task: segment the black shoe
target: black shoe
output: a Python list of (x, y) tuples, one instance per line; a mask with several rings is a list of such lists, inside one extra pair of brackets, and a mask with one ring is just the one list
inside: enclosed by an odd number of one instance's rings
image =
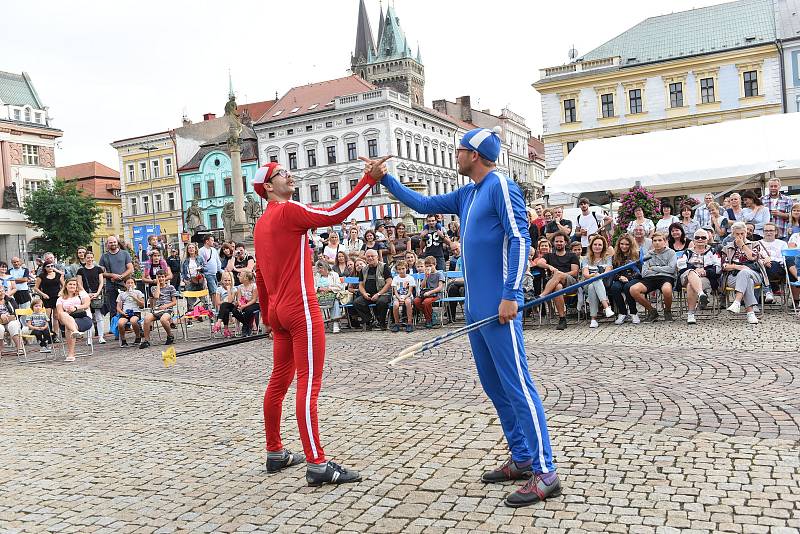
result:
[(355, 471), (347, 469), (331, 461), (328, 461), (325, 472), (321, 473), (314, 472), (309, 469), (306, 473), (306, 479), (309, 486), (316, 487), (320, 486), (326, 483), (336, 484), (360, 482), (362, 479), (360, 474)]
[(391, 332), (395, 333), (399, 332), (401, 326), (395, 323), (391, 327)]
[(127, 347), (129, 346), (127, 342), (128, 341), (123, 340), (122, 342), (121, 340), (120, 346), (123, 347)]
[(558, 324), (556, 328), (558, 330), (565, 330), (567, 327), (567, 322), (566, 317), (560, 317), (559, 320)]
[(266, 464), (266, 469), (269, 474), (276, 473), (286, 468), (305, 462), (306, 458), (302, 453), (293, 453), (287, 449), (284, 449), (285, 457), (281, 459), (267, 459)]
[(174, 343), (174, 336), (171, 336), (171, 335), (166, 338), (164, 345), (170, 345)]
[(659, 316), (658, 312), (654, 309), (652, 309), (647, 312), (646, 321), (647, 322), (655, 322), (658, 320)]
[(140, 337), (136, 337), (134, 340), (133, 344), (135, 345), (139, 345), (141, 343), (141, 339)]
[(515, 462), (510, 458), (501, 466), (491, 471), (485, 472), (481, 477), (481, 481), (485, 483), (497, 483), (514, 480), (529, 479), (533, 474), (530, 467), (522, 468), (518, 468)]
[(386, 331), (387, 329), (387, 323), (379, 323), (379, 329), (382, 331)]
[(147, 340), (143, 340), (139, 346), (140, 349), (144, 349), (150, 347), (150, 342)]
[(667, 321), (674, 321), (674, 318), (671, 310), (665, 310), (664, 313), (664, 319)]
[(366, 332), (367, 331), (372, 331), (373, 329), (373, 325), (370, 323), (366, 323), (362, 326), (362, 330)]
[(709, 300), (708, 296), (704, 292), (699, 298), (700, 304), (700, 308), (702, 309), (706, 309), (708, 305)]
[(504, 502), (507, 506), (514, 508), (528, 506), (552, 497), (556, 497), (561, 495), (561, 486), (558, 477), (549, 485), (545, 484), (540, 474), (535, 474), (522, 487), (509, 495)]

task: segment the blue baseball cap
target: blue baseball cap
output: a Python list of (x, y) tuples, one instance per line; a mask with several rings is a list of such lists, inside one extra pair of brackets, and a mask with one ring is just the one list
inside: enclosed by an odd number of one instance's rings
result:
[(492, 129), (482, 128), (478, 128), (471, 130), (464, 135), (460, 143), (461, 147), (469, 150), (478, 152), (479, 155), (485, 159), (493, 162), (497, 162), (501, 147), (501, 141), (499, 136), (500, 130), (499, 126)]

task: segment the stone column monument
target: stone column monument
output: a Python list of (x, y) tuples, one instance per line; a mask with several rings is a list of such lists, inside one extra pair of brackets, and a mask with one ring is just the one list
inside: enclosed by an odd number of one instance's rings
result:
[(233, 215), (232, 227), (230, 231), (231, 238), (237, 242), (243, 242), (249, 245), (253, 242), (252, 232), (250, 226), (246, 220), (244, 208), (245, 202), (241, 168), (241, 140), (240, 136), (243, 127), (240, 119), (235, 100), (235, 95), (231, 92), (228, 102), (225, 107), (225, 115), (229, 122), (229, 128), (228, 147), (230, 152), (232, 169)]
[[(414, 219), (413, 210), (404, 204), (400, 202), (400, 217), (406, 227), (406, 230), (409, 235), (418, 233), (420, 231), (416, 224)], [(414, 181), (413, 179), (409, 179), (409, 181), (403, 184), (410, 189), (426, 196), (428, 189), (425, 183)], [(389, 198), (395, 201), (399, 200), (390, 193)]]

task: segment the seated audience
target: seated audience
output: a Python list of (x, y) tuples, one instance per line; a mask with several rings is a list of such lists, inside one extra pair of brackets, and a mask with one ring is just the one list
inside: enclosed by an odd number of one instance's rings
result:
[(172, 334), (172, 318), (177, 303), (176, 290), (169, 282), (166, 272), (161, 271), (156, 274), (157, 283), (152, 289), (151, 296), (153, 297), (151, 310), (146, 313), (144, 321), (143, 339), (138, 348), (144, 349), (150, 346), (150, 335), (152, 326), (154, 322), (158, 321), (164, 329), (166, 336), (164, 345), (170, 345), (174, 343), (174, 337)]
[(391, 301), (391, 289), (392, 277), (390, 267), (379, 260), (378, 251), (369, 248), (366, 252), (366, 266), (361, 274), (361, 280), (359, 284), (359, 291), (353, 301), (353, 307), (360, 317), (363, 325), (363, 330), (372, 330), (373, 326), (371, 305), (375, 304), (374, 312), (378, 327), (382, 330), (388, 329), (386, 323), (388, 307)]
[(669, 233), (669, 229), (673, 223), (679, 222), (679, 218), (672, 214), (672, 206), (667, 203), (661, 203), (661, 216), (657, 222), (654, 230), (664, 233)]
[[(637, 262), (636, 266), (626, 269), (612, 275), (609, 289), (609, 293), (613, 301), (618, 314), (615, 324), (620, 325), (629, 319), (634, 324), (640, 324), (636, 301), (630, 294), (630, 288), (637, 283), (641, 277), (641, 264)], [(639, 261), (639, 253), (634, 240), (629, 234), (623, 234), (618, 240), (612, 259), (612, 268), (616, 269), (630, 263)]]
[(125, 280), (125, 290), (118, 293), (117, 299), (116, 312), (118, 316), (117, 328), (121, 347), (127, 347), (126, 331), (129, 324), (135, 335), (134, 345), (138, 346), (141, 342), (142, 333), (141, 326), (141, 310), (145, 305), (144, 294), (136, 288), (135, 280), (131, 276)]
[(433, 323), (432, 316), (433, 312), (432, 307), (433, 303), (441, 297), (442, 290), (444, 289), (444, 281), (441, 275), (437, 269), (437, 258), (432, 256), (427, 256), (424, 261), (425, 274), (424, 278), (420, 284), (417, 296), (414, 300), (414, 305), (416, 309), (424, 314), (425, 320), (424, 328), (433, 328)]
[(26, 328), (29, 333), (35, 336), (40, 346), (40, 353), (51, 353), (52, 337), (49, 327), (47, 314), (45, 312), (41, 298), (35, 297), (31, 302), (31, 306), (32, 312), (28, 319)]
[(229, 327), (230, 317), (235, 307), (236, 291), (236, 287), (233, 282), (233, 273), (228, 271), (222, 272), (220, 283), (217, 288), (217, 294), (219, 305), (219, 311), (217, 320), (212, 329), (212, 333), (218, 333), (221, 329), (224, 338), (231, 338), (233, 335)]
[(688, 249), (677, 261), (680, 285), (686, 289), (687, 311), (687, 324), (696, 324), (695, 312), (699, 301), (701, 308), (706, 308), (710, 292), (718, 287), (718, 281), (721, 269), (720, 259), (709, 245), (709, 232), (703, 229), (696, 230), (692, 248)]
[[(566, 246), (568, 237), (560, 233), (554, 236), (553, 241), (554, 251), (544, 256), (545, 262), (541, 267), (545, 270), (549, 277), (541, 294), (543, 296), (575, 284), (579, 271), (580, 259), (572, 252), (567, 250)], [(556, 328), (563, 331), (567, 327), (565, 302), (563, 295), (553, 298), (559, 320)]]
[(333, 333), (340, 333), (341, 304), (338, 299), (338, 292), (343, 289), (339, 277), (335, 272), (331, 271), (328, 264), (323, 261), (318, 261), (316, 265), (315, 273), (314, 277), (316, 294), (320, 307), (330, 307), (330, 312), (329, 319), (332, 323), (332, 329)]
[(88, 314), (90, 307), (90, 298), (87, 292), (80, 290), (76, 279), (72, 278), (66, 282), (56, 302), (56, 311), (59, 323), (65, 327), (65, 339), (67, 346), (67, 353), (66, 362), (75, 362), (75, 347), (76, 339), (84, 337), (85, 333), (92, 329), (92, 321)]
[[(611, 259), (608, 252), (608, 245), (604, 237), (598, 235), (590, 237), (588, 251), (586, 256), (582, 262), (582, 274), (584, 279), (589, 279), (598, 276), (611, 268)], [(606, 317), (612, 317), (613, 313), (607, 296), (605, 282), (603, 279), (592, 283), (587, 286), (588, 299), (590, 311), (590, 328), (598, 328), (597, 315), (599, 310), (599, 306), (602, 305)]]
[(723, 270), (726, 274), (725, 283), (725, 288), (732, 287), (735, 291), (734, 299), (731, 305), (727, 308), (730, 313), (737, 314), (741, 311), (741, 305), (744, 301), (748, 323), (755, 324), (759, 322), (754, 309), (758, 302), (755, 295), (755, 286), (762, 284), (761, 263), (766, 254), (761, 247), (760, 243), (751, 241), (746, 238), (746, 225), (741, 222), (736, 222), (731, 227), (731, 242), (724, 246), (722, 251), (723, 263)]
[(676, 252), (667, 247), (667, 240), (663, 234), (657, 232), (653, 234), (652, 243), (653, 249), (648, 252), (649, 258), (643, 263), (641, 280), (630, 288), (630, 292), (634, 299), (647, 310), (646, 321), (653, 322), (658, 321), (659, 315), (647, 297), (647, 293), (661, 290), (664, 304), (664, 317), (668, 322), (673, 320), (671, 308), (672, 302), (672, 290), (675, 282), (676, 268)]
[(785, 265), (783, 250), (789, 246), (784, 240), (776, 239), (777, 227), (774, 223), (769, 222), (764, 225), (763, 229), (764, 237), (759, 243), (769, 256), (769, 259), (764, 264), (768, 282), (765, 286), (764, 297), (766, 303), (774, 303), (774, 292), (778, 290), (786, 276)]
[[(416, 281), (408, 272), (408, 267), (405, 260), (399, 260), (395, 265), (397, 274), (393, 279), (392, 284), (393, 298), (393, 311), (394, 323), (391, 328), (391, 332), (399, 332), (400, 328), (404, 327), (405, 331), (409, 333), (413, 331), (413, 316), (414, 290), (417, 286)], [(400, 309), (405, 307), (407, 323), (401, 323), (400, 314)]]
[(652, 239), (645, 237), (644, 227), (638, 226), (634, 226), (632, 235), (634, 239), (637, 248), (642, 256), (647, 256), (652, 247)]
[(245, 270), (239, 273), (240, 285), (237, 286), (236, 291), (235, 307), (231, 312), (242, 326), (242, 335), (246, 337), (251, 335), (254, 325), (254, 320), (255, 314), (260, 311), (258, 291), (255, 282), (255, 276), (253, 272)]
[(637, 205), (634, 209), (634, 219), (629, 224), (627, 230), (628, 233), (633, 233), (635, 227), (641, 226), (644, 231), (644, 237), (650, 238), (655, 230), (655, 224), (649, 219), (645, 219), (643, 208)]
[(685, 203), (681, 205), (680, 212), (680, 223), (684, 231), (686, 239), (689, 240), (693, 239), (694, 233), (699, 227), (699, 223), (694, 220), (691, 205)]
[(679, 223), (672, 223), (668, 229), (668, 247), (677, 252), (685, 252), (691, 245), (691, 241), (687, 239), (683, 225)]
[[(0, 283), (0, 343), (3, 343), (3, 339), (7, 331), (16, 349), (18, 354), (22, 353), (21, 325), (16, 316), (16, 301), (5, 293), (5, 288)], [(72, 360), (68, 361), (74, 361), (74, 355)]]

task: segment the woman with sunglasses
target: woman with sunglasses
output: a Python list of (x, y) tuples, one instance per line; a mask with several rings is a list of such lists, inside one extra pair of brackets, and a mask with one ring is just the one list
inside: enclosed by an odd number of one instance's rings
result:
[[(357, 207), (387, 170), (385, 163), (386, 158), (368, 164), (363, 177), (348, 194), (334, 205), (325, 209), (313, 208), (291, 200), (295, 190), (294, 177), (274, 161), (258, 169), (254, 179), (254, 191), (268, 202), (253, 231), (256, 256), (256, 277), (262, 320), (270, 329), (274, 338), (273, 355), (274, 364), (263, 402), (267, 456), (266, 467), (270, 474), (307, 461), (306, 482), (311, 486), (361, 481), (361, 474), (327, 460), (319, 435), (317, 402), (322, 383), (325, 348), (324, 324), (315, 289), (311, 255), (306, 234), (313, 228), (323, 228), (341, 224)], [(283, 399), (297, 374), (296, 415), (304, 454), (294, 453), (283, 447), (280, 430)]]
[(51, 262), (46, 262), (43, 267), (42, 271), (36, 278), (33, 292), (42, 298), (43, 304), (47, 314), (51, 321), (51, 330), (54, 334), (53, 342), (58, 342), (58, 335), (59, 329), (58, 316), (53, 312), (56, 308), (59, 296), (64, 286), (64, 277), (55, 271), (55, 264)]
[(703, 229), (697, 229), (694, 235), (693, 247), (686, 249), (684, 253), (677, 261), (678, 274), (682, 287), (686, 288), (687, 312), (687, 324), (696, 324), (695, 311), (699, 300), (701, 308), (705, 308), (708, 302), (711, 291), (717, 289), (721, 270), (721, 262), (719, 257), (709, 245), (709, 232)]

